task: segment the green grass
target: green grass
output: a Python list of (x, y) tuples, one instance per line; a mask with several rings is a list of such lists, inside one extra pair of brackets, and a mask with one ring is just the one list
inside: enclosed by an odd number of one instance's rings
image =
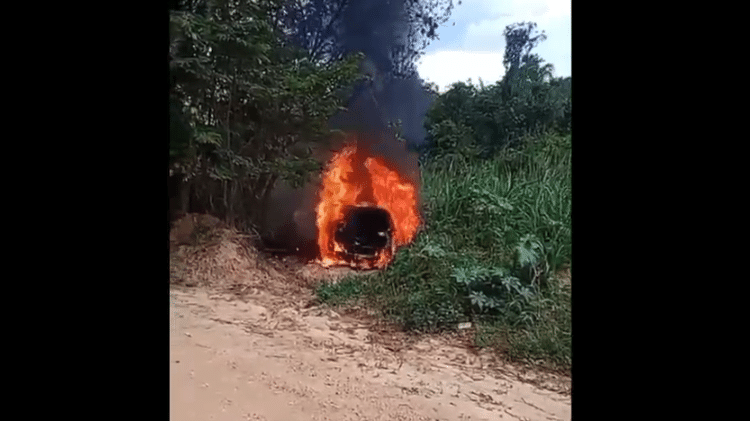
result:
[(455, 328), (459, 322), (472, 321), (477, 327), (476, 343), (481, 346), (491, 346), (512, 360), (538, 363), (566, 370), (571, 368), (571, 334), (570, 285), (561, 283), (553, 274), (562, 267), (571, 265), (571, 136), (545, 135), (526, 139), (524, 152), (508, 151), (491, 161), (470, 161), (453, 158), (449, 161), (430, 162), (422, 168), (422, 195), (425, 206), (425, 228), (410, 246), (400, 249), (387, 270), (366, 276), (349, 277), (336, 284), (322, 284), (316, 292), (323, 302), (337, 307), (364, 303), (409, 330), (432, 332)]

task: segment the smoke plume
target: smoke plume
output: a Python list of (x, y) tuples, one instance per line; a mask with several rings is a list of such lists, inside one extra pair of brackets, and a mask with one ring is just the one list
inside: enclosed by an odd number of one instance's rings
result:
[[(409, 30), (405, 0), (352, 0), (342, 12), (342, 18), (339, 26), (335, 28), (340, 45), (346, 53), (362, 52), (367, 57), (361, 69), (368, 77), (367, 81), (358, 86), (347, 104), (347, 111), (335, 115), (328, 123), (331, 128), (357, 133), (357, 147), (367, 150), (369, 155), (381, 157), (401, 174), (408, 177), (418, 186), (419, 178), (417, 154), (409, 151), (409, 145), (416, 146), (424, 142), (425, 134), (423, 119), (432, 99), (425, 89), (412, 63), (398, 56), (404, 49)], [(315, 247), (317, 232), (315, 221), (315, 209), (319, 185), (314, 182), (296, 190), (280, 183), (272, 194), (266, 227), (270, 238), (293, 249)], [(341, 145), (334, 145), (330, 151), (318, 151), (318, 158), (328, 159)], [(393, 124), (400, 124), (400, 135), (406, 142), (397, 139)]]

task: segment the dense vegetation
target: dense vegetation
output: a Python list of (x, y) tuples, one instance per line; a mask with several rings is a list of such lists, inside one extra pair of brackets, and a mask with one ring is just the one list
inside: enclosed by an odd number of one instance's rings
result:
[(311, 172), (319, 170), (320, 164), (310, 158), (309, 144), (324, 142), (332, 136), (326, 125), (327, 119), (340, 109), (358, 75), (359, 54), (324, 63), (315, 62), (307, 52), (285, 42), (269, 18), (277, 6), (271, 1), (247, 1), (213, 0), (170, 13), (170, 175), (178, 177), (181, 202), (172, 206), (183, 211), (201, 209), (220, 215), (231, 221), (252, 223), (258, 221), (271, 188), (279, 177), (300, 184)]
[[(473, 321), (479, 345), (494, 345), (512, 359), (544, 362), (567, 370), (571, 364), (570, 282), (562, 282), (556, 274), (571, 267), (571, 78), (554, 78), (552, 67), (531, 51), (546, 38), (529, 22), (506, 27), (505, 77), (490, 85), (457, 82), (444, 94), (429, 86), (435, 99), (423, 122), (428, 138), (420, 145), (425, 225), (413, 245), (400, 249), (389, 269), (369, 276), (349, 278), (335, 285), (320, 285), (317, 296), (331, 305), (366, 304), (408, 329), (427, 331), (454, 330), (459, 322)], [(248, 229), (261, 220), (271, 188), (279, 178), (299, 184), (321, 167), (312, 157), (310, 146), (326, 142), (336, 135), (326, 124), (344, 105), (368, 72), (362, 65), (365, 55), (343, 40), (347, 28), (336, 23), (349, 1), (213, 0), (187, 0), (170, 12), (170, 131), (169, 164), (171, 192), (170, 211), (206, 211)], [(387, 73), (393, 78), (412, 73), (414, 61), (449, 13), (452, 2), (441, 0), (404, 0), (410, 27), (402, 43), (389, 47)]]
[(552, 77), (553, 68), (530, 50), (543, 39), (544, 34), (534, 36), (535, 23), (523, 23), (509, 26), (505, 31), (506, 42), (505, 61), (506, 73), (502, 80), (486, 87), (481, 80), (479, 87), (463, 82), (456, 83), (445, 93), (438, 96), (427, 116), (425, 123), (430, 141), (427, 157), (436, 157), (455, 154), (469, 158), (477, 157), (489, 158), (504, 148), (522, 149), (521, 140), (525, 135), (542, 133), (551, 129), (559, 133), (570, 133), (571, 117), (571, 77), (559, 78)]

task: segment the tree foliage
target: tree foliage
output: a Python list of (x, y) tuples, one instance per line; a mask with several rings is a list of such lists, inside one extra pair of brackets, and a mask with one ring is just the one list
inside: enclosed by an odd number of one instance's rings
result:
[(508, 25), (503, 32), (506, 42), (506, 47), (503, 62), (506, 74), (502, 84), (505, 101), (509, 99), (515, 94), (517, 90), (525, 88), (527, 79), (532, 80), (545, 76), (551, 72), (551, 65), (539, 66), (543, 62), (536, 54), (531, 54), (531, 50), (547, 38), (544, 32), (536, 34), (536, 24), (531, 22), (525, 22)]
[(526, 134), (550, 130), (566, 133), (570, 132), (571, 110), (571, 78), (553, 78), (553, 66), (543, 61), (533, 50), (538, 44), (546, 39), (546, 35), (535, 33), (536, 23), (518, 23), (505, 28), (506, 48), (503, 62), (506, 70), (503, 79), (486, 87), (482, 82), (479, 87), (461, 82), (453, 84), (449, 90), (439, 96), (429, 111), (425, 120), (425, 127), (428, 132), (429, 155), (434, 156), (490, 157), (500, 150), (507, 147), (519, 148), (523, 138)]
[[(416, 62), (430, 41), (437, 38), (437, 28), (447, 21), (453, 9), (453, 0), (286, 0), (274, 13), (274, 24), (285, 34), (285, 42), (299, 46), (309, 52), (314, 62), (327, 63), (353, 53), (362, 53), (366, 55), (361, 70), (368, 77), (352, 91), (348, 105), (363, 104), (371, 97), (374, 101), (365, 106), (368, 117), (379, 115), (385, 124), (400, 124), (403, 137), (410, 144), (422, 143), (425, 136), (422, 121), (431, 101), (423, 91), (416, 67)], [(351, 125), (345, 116), (339, 115), (333, 125), (341, 127)]]
[(280, 5), (274, 0), (204, 0), (183, 2), (181, 10), (170, 11), (170, 174), (176, 175), (193, 188), (192, 202), (199, 207), (233, 219), (241, 215), (257, 222), (270, 189), (279, 177), (298, 184), (321, 165), (310, 158), (309, 148), (291, 146), (325, 142), (331, 134), (326, 125), (327, 119), (342, 107), (342, 90), (355, 83), (360, 56), (348, 56), (322, 64), (313, 60), (309, 53), (280, 42), (280, 36), (274, 29), (271, 17)]
[(438, 27), (447, 21), (453, 9), (453, 0), (327, 0), (290, 0), (280, 3), (273, 13), (273, 24), (284, 33), (286, 40), (308, 51), (313, 61), (327, 63), (338, 60), (353, 52), (365, 52), (369, 55), (382, 55), (382, 57), (370, 57), (382, 66), (380, 70), (389, 76), (408, 77), (414, 74), (416, 60), (430, 41), (436, 39)]

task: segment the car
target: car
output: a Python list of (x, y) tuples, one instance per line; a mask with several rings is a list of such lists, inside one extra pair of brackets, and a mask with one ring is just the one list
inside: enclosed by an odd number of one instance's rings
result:
[(390, 250), (392, 246), (393, 223), (388, 211), (371, 203), (365, 202), (354, 206), (350, 205), (344, 208), (344, 217), (337, 227), (334, 238), (343, 250), (344, 259), (352, 263), (364, 261), (371, 261), (379, 257), (383, 251)]

